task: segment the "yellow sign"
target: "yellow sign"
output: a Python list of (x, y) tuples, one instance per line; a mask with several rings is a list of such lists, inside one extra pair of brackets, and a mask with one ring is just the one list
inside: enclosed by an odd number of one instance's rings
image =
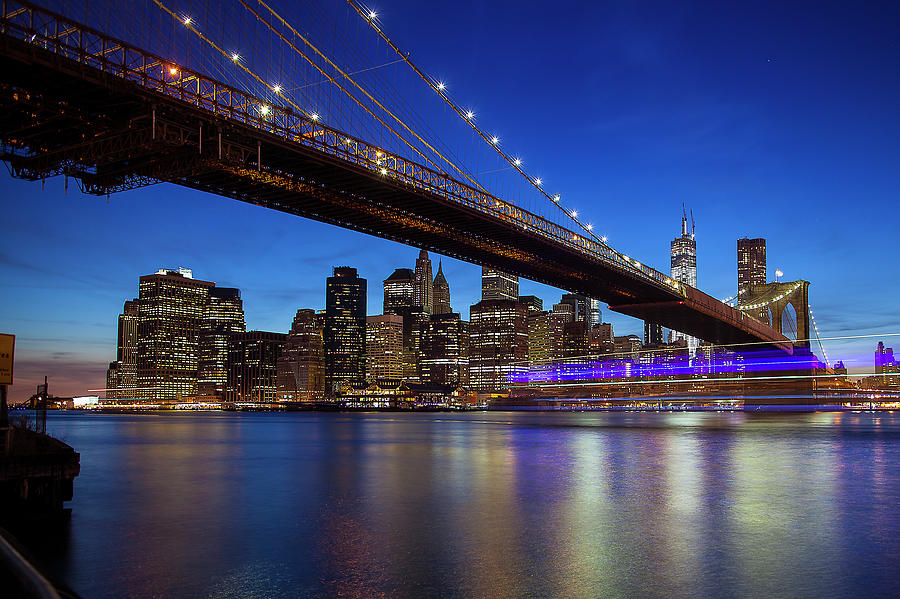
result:
[(13, 382), (13, 363), (15, 336), (8, 334), (0, 334), (0, 385), (11, 385)]

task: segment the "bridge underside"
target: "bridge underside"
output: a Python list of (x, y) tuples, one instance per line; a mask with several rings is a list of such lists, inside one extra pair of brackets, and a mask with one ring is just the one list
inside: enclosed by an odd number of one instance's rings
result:
[(160, 182), (168, 182), (333, 224), (516, 274), (529, 279), (606, 301), (617, 311), (656, 322), (712, 342), (726, 345), (763, 341), (790, 354), (792, 348), (787, 339), (759, 322), (740, 319), (740, 313), (691, 288), (687, 297), (500, 218), (383, 176), (375, 171), (209, 111), (3, 34), (0, 38), (0, 123), (1, 159), (9, 163), (14, 176), (34, 180), (62, 174), (79, 179), (85, 192), (102, 195)]

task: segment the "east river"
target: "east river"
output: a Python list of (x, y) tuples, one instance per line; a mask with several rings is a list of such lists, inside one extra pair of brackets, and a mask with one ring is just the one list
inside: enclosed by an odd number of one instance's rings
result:
[(81, 474), (77, 479), (66, 538), (39, 551), (51, 570), (85, 599), (121, 597), (354, 597), (538, 597), (900, 597), (900, 414), (582, 413), (169, 413), (120, 415), (70, 412), (50, 414), (47, 430), (81, 452)]

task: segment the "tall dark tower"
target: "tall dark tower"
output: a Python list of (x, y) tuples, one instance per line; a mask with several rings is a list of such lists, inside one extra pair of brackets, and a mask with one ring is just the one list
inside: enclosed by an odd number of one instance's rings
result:
[(447, 314), (452, 313), (450, 298), (450, 292), (449, 285), (442, 271), (442, 265), (439, 260), (439, 267), (433, 283), (433, 314)]
[(422, 249), (420, 253), (415, 265), (416, 293), (416, 304), (422, 307), (422, 310), (427, 314), (431, 314), (433, 309), (433, 289), (432, 266), (431, 261), (426, 250)]
[(359, 277), (355, 268), (347, 267), (335, 267), (333, 276), (326, 279), (326, 304), (324, 330), (325, 373), (326, 393), (333, 396), (343, 382), (350, 380), (360, 381), (365, 379), (366, 286), (367, 280)]
[(764, 285), (767, 279), (766, 240), (762, 238), (743, 238), (737, 240), (737, 260), (738, 292), (740, 293), (751, 285)]

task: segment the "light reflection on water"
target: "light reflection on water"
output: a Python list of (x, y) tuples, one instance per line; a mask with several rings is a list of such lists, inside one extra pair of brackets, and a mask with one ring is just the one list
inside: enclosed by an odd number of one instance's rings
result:
[(217, 413), (121, 415), (52, 413), (47, 428), (76, 448), (82, 457), (67, 545), (45, 554), (53, 569), (84, 597), (630, 597), (897, 596), (900, 592), (900, 414), (524, 413), (432, 413)]

